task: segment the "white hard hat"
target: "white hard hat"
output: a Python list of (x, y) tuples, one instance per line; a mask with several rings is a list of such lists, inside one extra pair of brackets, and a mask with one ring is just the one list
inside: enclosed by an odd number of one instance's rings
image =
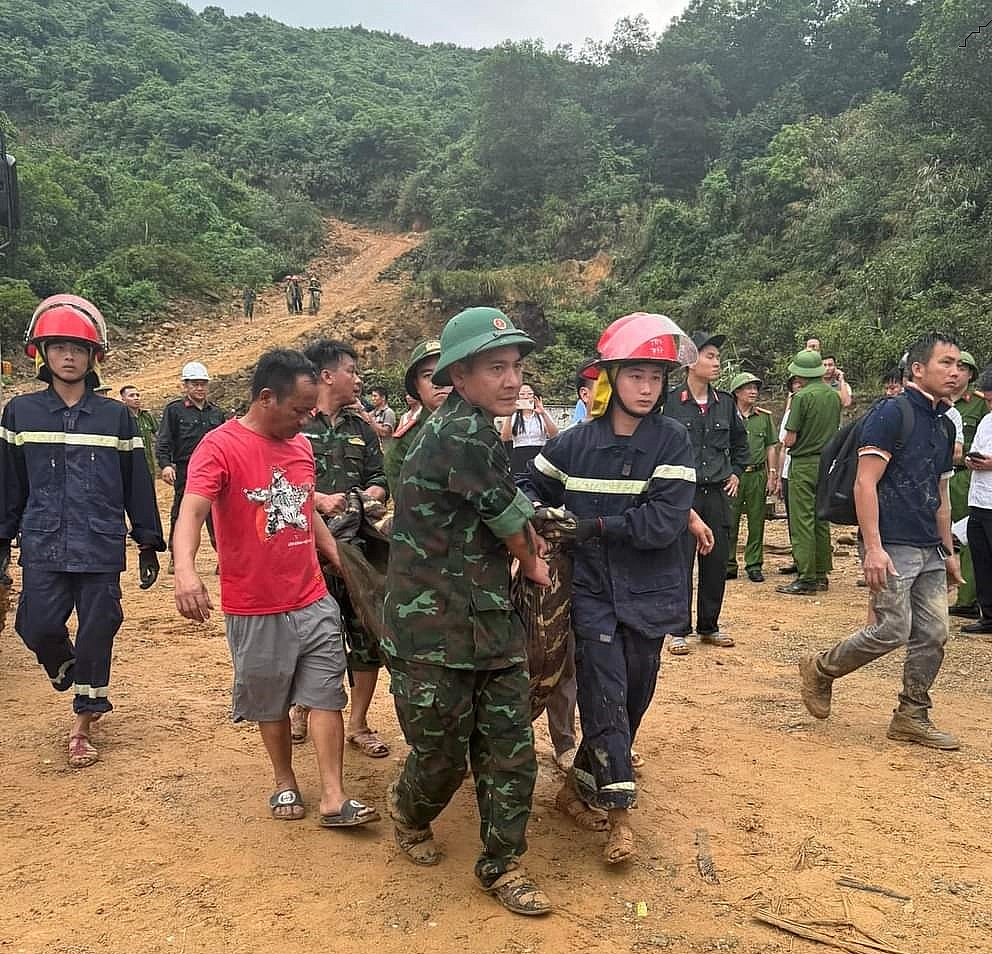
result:
[(202, 380), (209, 381), (210, 377), (204, 364), (194, 361), (186, 364), (182, 367), (181, 378), (183, 381), (196, 380)]

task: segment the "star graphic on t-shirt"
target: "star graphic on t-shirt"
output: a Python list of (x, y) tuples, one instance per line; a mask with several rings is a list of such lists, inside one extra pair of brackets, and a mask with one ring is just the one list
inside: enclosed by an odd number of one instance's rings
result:
[(297, 486), (290, 483), (282, 470), (274, 467), (270, 487), (244, 491), (246, 498), (262, 505), (266, 515), (266, 535), (270, 537), (285, 528), (290, 527), (304, 531), (309, 529), (307, 517), (303, 509), (312, 489), (311, 485), (307, 484)]

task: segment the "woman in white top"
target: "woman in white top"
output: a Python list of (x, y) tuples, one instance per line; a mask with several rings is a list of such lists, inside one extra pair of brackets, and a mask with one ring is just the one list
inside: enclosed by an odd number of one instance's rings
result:
[(527, 474), (527, 465), (539, 452), (548, 439), (558, 434), (558, 428), (544, 408), (540, 394), (535, 391), (531, 385), (524, 383), (518, 391), (517, 410), (509, 417), (504, 419), (501, 430), (501, 439), (505, 442), (512, 442), (511, 463), (511, 473), (515, 476)]

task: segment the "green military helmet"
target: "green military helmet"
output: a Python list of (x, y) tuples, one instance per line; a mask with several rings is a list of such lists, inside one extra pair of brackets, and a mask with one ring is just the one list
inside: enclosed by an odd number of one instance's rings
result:
[(963, 364), (971, 369), (971, 373), (969, 376), (969, 381), (974, 380), (978, 375), (980, 370), (973, 356), (970, 352), (964, 350), (960, 350), (959, 364)]
[(823, 377), (826, 372), (820, 352), (808, 349), (798, 352), (788, 367), (789, 375), (808, 379)]
[(421, 342), (413, 349), (405, 371), (404, 384), (407, 394), (419, 400), (419, 396), (416, 386), (416, 376), (417, 366), (426, 358), (439, 356), (441, 352), (441, 342), (435, 337)]
[(437, 386), (448, 386), (452, 384), (449, 371), (451, 365), (473, 355), (496, 348), (518, 345), (522, 357), (533, 350), (536, 344), (527, 334), (516, 328), (507, 316), (499, 310), (491, 307), (474, 307), (464, 310), (450, 319), (443, 329), (440, 341), (440, 357), (432, 379)]
[(747, 372), (739, 372), (731, 381), (729, 390), (734, 394), (739, 389), (749, 384), (756, 383), (760, 389), (763, 383), (762, 380), (755, 375)]

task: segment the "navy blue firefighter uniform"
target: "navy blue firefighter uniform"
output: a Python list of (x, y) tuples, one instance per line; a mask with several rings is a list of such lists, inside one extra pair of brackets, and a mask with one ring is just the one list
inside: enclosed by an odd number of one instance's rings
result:
[(547, 506), (564, 506), (580, 519), (598, 518), (601, 534), (575, 547), (571, 612), (575, 635), (579, 710), (583, 737), (574, 764), (575, 785), (586, 804), (604, 809), (632, 807), (636, 794), (629, 750), (655, 690), (664, 635), (684, 627), (686, 607), (684, 549), (695, 478), (692, 447), (684, 427), (667, 418), (653, 414), (642, 418), (631, 437), (615, 436), (608, 414), (567, 430), (548, 442), (531, 464), (522, 488), (533, 499)]
[[(16, 630), (46, 671), (56, 690), (74, 689), (74, 712), (110, 712), (108, 690), (113, 640), (123, 620), (119, 576), (125, 565), (126, 511), (134, 540), (141, 546), (162, 552), (165, 548), (153, 485), (134, 418), (123, 404), (89, 392), (70, 408), (50, 386), (46, 391), (15, 397), (4, 407), (0, 429), (0, 539), (10, 540), (20, 533), (21, 594), (16, 617)], [(66, 624), (74, 608), (78, 619), (75, 647), (71, 642)]]

